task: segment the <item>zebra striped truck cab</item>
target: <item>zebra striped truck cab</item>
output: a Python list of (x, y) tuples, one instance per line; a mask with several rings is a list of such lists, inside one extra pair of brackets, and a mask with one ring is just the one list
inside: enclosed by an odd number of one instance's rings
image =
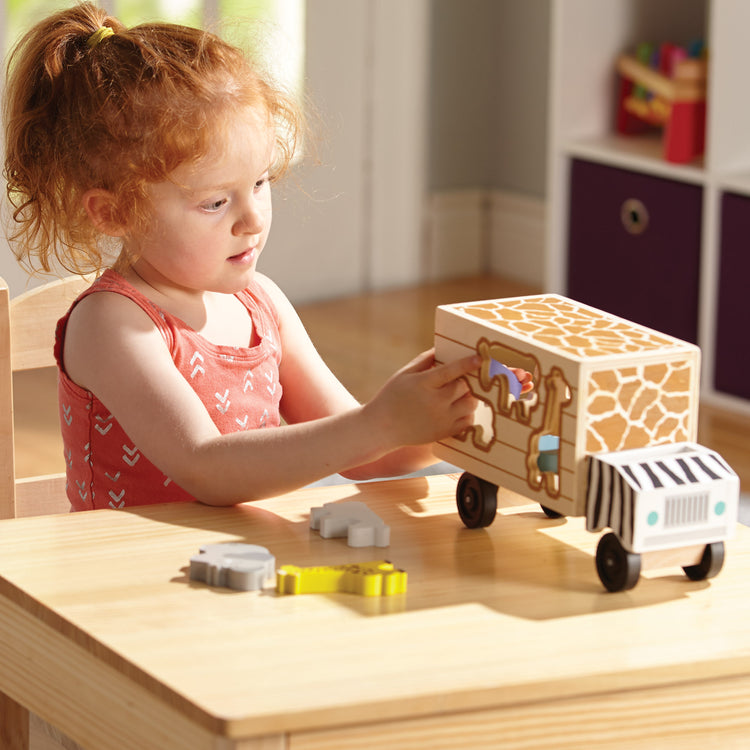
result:
[[(496, 517), (498, 485), (536, 501), (549, 517), (584, 516), (589, 532), (611, 529), (598, 542), (595, 565), (601, 582), (609, 591), (623, 591), (637, 585), (642, 567), (679, 564), (692, 581), (716, 576), (724, 561), (724, 542), (736, 529), (739, 500), (739, 478), (719, 455), (696, 443), (699, 399), (700, 351), (697, 346), (558, 295), (548, 294), (444, 305), (437, 308), (435, 326), (436, 361), (447, 362), (477, 351), (483, 364), (467, 381), (479, 404), (474, 425), (460, 435), (440, 442), (438, 456), (464, 469), (455, 494), (462, 523), (471, 528), (489, 526)], [(522, 397), (510, 367), (531, 371), (536, 388)]]

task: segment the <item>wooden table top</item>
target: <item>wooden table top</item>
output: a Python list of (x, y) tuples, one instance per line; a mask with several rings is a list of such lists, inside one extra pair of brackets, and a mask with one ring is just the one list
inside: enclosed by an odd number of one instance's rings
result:
[[(597, 577), (593, 558), (598, 536), (585, 531), (582, 518), (551, 520), (524, 499), (501, 492), (498, 517), (488, 529), (466, 530), (459, 521), (454, 498), (456, 477), (437, 477), (303, 490), (269, 501), (221, 509), (193, 503), (0, 521), (0, 595), (51, 629), (203, 726), (232, 738), (511, 705), (750, 674), (750, 630), (747, 626), (750, 530), (740, 526), (728, 544), (724, 570), (711, 581), (690, 582), (678, 568), (644, 575), (633, 591), (607, 594)], [(280, 596), (271, 589), (241, 593), (188, 580), (189, 559), (203, 545), (226, 540), (267, 546), (279, 565), (333, 565), (386, 558), (409, 573), (407, 594), (370, 599), (350, 594)], [(350, 548), (344, 539), (323, 539), (309, 527), (309, 509), (334, 500), (362, 500), (392, 528), (390, 548)], [(9, 634), (0, 615), (0, 640), (23, 641), (24, 633)]]

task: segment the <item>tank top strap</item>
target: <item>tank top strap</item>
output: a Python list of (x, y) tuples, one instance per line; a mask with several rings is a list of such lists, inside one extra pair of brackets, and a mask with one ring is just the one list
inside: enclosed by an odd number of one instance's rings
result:
[[(173, 351), (176, 344), (175, 330), (185, 328), (180, 322), (153, 302), (128, 282), (120, 273), (108, 268), (92, 285), (78, 296), (64, 316), (57, 322), (54, 353), (57, 364), (62, 368), (62, 351), (66, 326), (72, 311), (78, 303), (89, 295), (100, 292), (111, 292), (123, 295), (137, 304), (151, 319), (163, 337), (169, 349)], [(278, 313), (270, 296), (258, 281), (253, 281), (249, 287), (236, 295), (251, 315), (260, 333), (275, 350), (279, 345), (279, 320)]]

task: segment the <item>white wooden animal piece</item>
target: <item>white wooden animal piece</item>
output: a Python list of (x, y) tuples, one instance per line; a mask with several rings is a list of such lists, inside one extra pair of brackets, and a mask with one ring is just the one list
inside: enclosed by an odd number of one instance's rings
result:
[(310, 528), (318, 530), (322, 538), (346, 537), (348, 545), (352, 547), (365, 547), (369, 546), (388, 547), (390, 542), (390, 527), (384, 523), (380, 517), (368, 508), (365, 503), (357, 501), (327, 503), (320, 507), (312, 507), (310, 517)]
[(242, 543), (219, 543), (206, 545), (200, 548), (200, 553), (190, 558), (190, 579), (204, 582), (212, 586), (220, 586), (244, 591), (261, 589), (267, 580), (275, 578), (275, 557), (264, 547)]

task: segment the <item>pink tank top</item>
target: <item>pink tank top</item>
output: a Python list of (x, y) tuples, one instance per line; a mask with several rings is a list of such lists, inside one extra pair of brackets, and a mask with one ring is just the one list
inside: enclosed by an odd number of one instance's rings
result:
[[(132, 300), (147, 313), (162, 334), (177, 368), (198, 395), (221, 433), (278, 426), (280, 422), (279, 407), (282, 389), (279, 379), (279, 365), (281, 358), (278, 316), (271, 300), (259, 284), (255, 283), (236, 295), (249, 312), (258, 344), (247, 348), (215, 345), (180, 320), (158, 307), (114, 271), (108, 270), (78, 298), (71, 308), (87, 295), (103, 291), (119, 293)], [(190, 495), (155, 467), (130, 439), (114, 417), (92, 393), (76, 385), (65, 373), (62, 356), (69, 311), (57, 324), (55, 351), (59, 371), (58, 396), (67, 478), (67, 494), (74, 511), (101, 508), (123, 508), (128, 506), (194, 500)]]

